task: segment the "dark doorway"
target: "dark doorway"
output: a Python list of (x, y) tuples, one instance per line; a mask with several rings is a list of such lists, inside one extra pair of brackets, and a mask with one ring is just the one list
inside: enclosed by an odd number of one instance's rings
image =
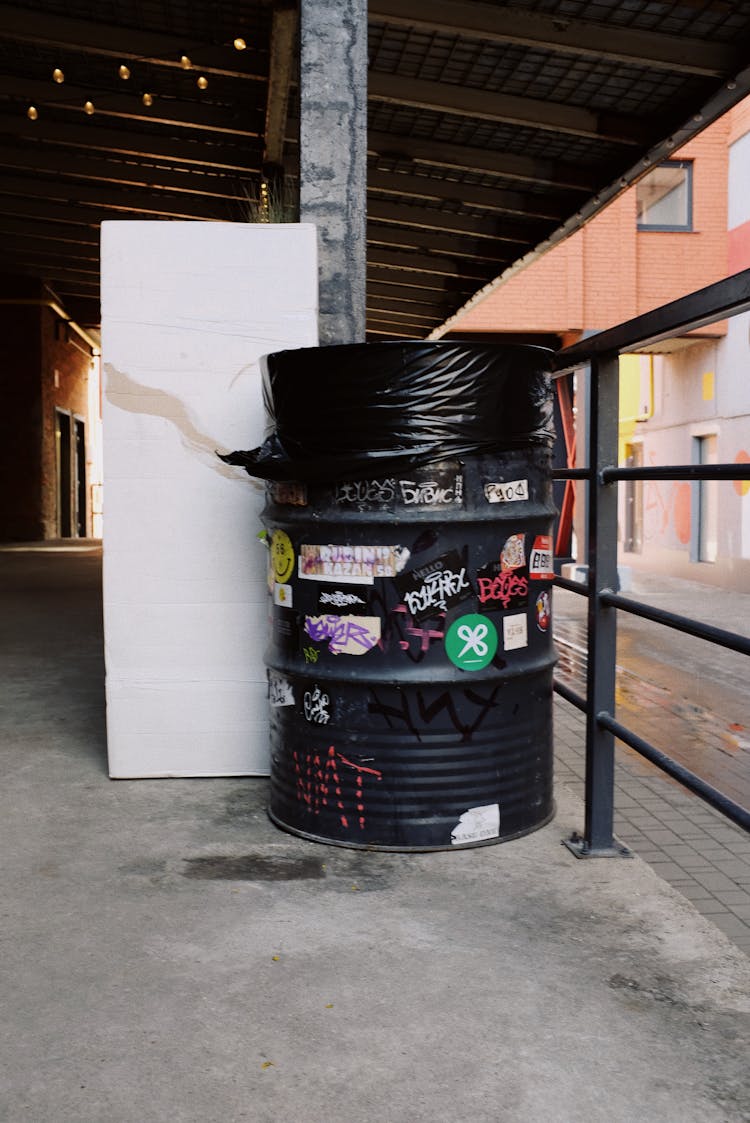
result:
[(73, 537), (73, 502), (71, 444), (71, 416), (64, 411), (57, 409), (55, 434), (56, 438), (57, 482), (57, 529), (59, 538)]
[(75, 476), (75, 517), (76, 533), (79, 538), (86, 538), (87, 517), (86, 490), (86, 456), (85, 421), (77, 416), (74, 420), (75, 440), (74, 458)]
[(63, 409), (55, 409), (55, 426), (57, 462), (57, 533), (60, 538), (86, 537), (87, 528), (85, 419), (72, 415)]

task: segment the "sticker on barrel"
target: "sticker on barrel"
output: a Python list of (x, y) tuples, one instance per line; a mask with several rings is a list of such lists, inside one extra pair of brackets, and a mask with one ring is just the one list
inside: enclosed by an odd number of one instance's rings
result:
[(499, 837), (500, 829), (500, 813), (499, 804), (494, 804), (472, 807), (461, 815), (457, 824), (451, 831), (451, 845), (463, 845), (480, 842)]
[(498, 645), (498, 635), (494, 624), (485, 616), (477, 614), (467, 614), (454, 621), (449, 628), (445, 637), (445, 650), (451, 662), (461, 670), (474, 671), (480, 670), (487, 666), (495, 656)]
[(529, 563), (529, 575), (532, 580), (552, 580), (554, 577), (552, 543), (551, 535), (540, 535), (535, 538), (530, 554)]

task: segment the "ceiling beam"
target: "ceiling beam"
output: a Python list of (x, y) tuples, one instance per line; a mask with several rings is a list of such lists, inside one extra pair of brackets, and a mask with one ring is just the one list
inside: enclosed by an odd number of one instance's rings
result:
[(80, 245), (95, 247), (99, 247), (99, 233), (88, 227), (69, 225), (46, 221), (40, 224), (36, 219), (32, 224), (27, 220), (0, 215), (0, 238), (7, 236), (22, 238), (37, 239), (45, 243), (49, 241), (65, 244)]
[(398, 332), (387, 330), (383, 327), (377, 326), (370, 326), (369, 321), (366, 328), (366, 336), (381, 336), (391, 338), (426, 339), (425, 333), (417, 333), (406, 331)]
[(498, 122), (626, 145), (646, 145), (652, 138), (652, 134), (639, 119), (612, 113), (598, 113), (576, 106), (415, 78), (371, 71), (368, 78), (368, 99), (442, 113)]
[[(48, 220), (61, 224), (70, 224), (71, 229), (79, 227), (97, 230), (103, 217), (108, 217), (93, 208), (82, 207), (61, 203), (52, 203), (46, 200), (33, 199), (23, 196), (5, 196), (0, 193), (0, 216), (11, 216), (18, 219), (31, 219), (42, 222)], [(0, 176), (0, 187), (3, 182)]]
[(99, 268), (99, 247), (95, 244), (86, 246), (47, 240), (37, 231), (33, 237), (25, 237), (3, 233), (0, 228), (0, 249), (3, 255), (12, 253), (44, 258), (61, 262), (92, 262)]
[[(476, 242), (468, 236), (402, 228), (369, 222), (367, 226), (367, 246), (406, 247), (445, 253), (454, 256), (480, 261), (489, 261), (499, 264), (508, 262), (514, 257), (506, 243), (504, 250), (500, 243), (494, 245), (491, 241)], [(522, 249), (525, 243), (516, 243)]]
[(556, 52), (710, 77), (722, 77), (733, 73), (740, 63), (739, 53), (734, 45), (617, 26), (611, 23), (595, 23), (561, 15), (527, 11), (519, 8), (458, 0), (369, 0), (369, 19), (431, 32), (435, 31), (493, 42), (515, 44)]
[(369, 218), (378, 222), (398, 224), (410, 228), (451, 232), (494, 241), (506, 241), (513, 244), (541, 241), (548, 225), (537, 222), (516, 221), (459, 214), (413, 203), (401, 204), (375, 198), (368, 198), (367, 211)]
[(468, 265), (460, 259), (437, 255), (393, 251), (376, 247), (368, 247), (367, 258), (368, 265), (371, 264), (397, 271), (402, 270), (408, 273), (424, 273), (430, 275), (434, 274), (474, 281), (477, 288), (491, 280), (493, 276), (492, 270)]
[(411, 325), (418, 329), (430, 330), (442, 321), (435, 315), (420, 315), (394, 309), (382, 309), (371, 306), (368, 301), (367, 310), (367, 316), (369, 321), (391, 322), (396, 324)]
[(279, 167), (283, 166), (284, 144), (287, 126), (289, 96), (296, 69), (296, 49), (298, 18), (296, 6), (290, 3), (283, 6), (279, 3), (273, 8), (269, 62), (269, 71), (264, 134), (265, 142), (263, 162)]
[(155, 96), (152, 108), (145, 107), (137, 94), (102, 91), (94, 95), (89, 88), (72, 86), (69, 82), (59, 85), (49, 80), (0, 76), (0, 95), (34, 105), (39, 109), (49, 106), (77, 113), (86, 118), (84, 104), (91, 97), (95, 108), (95, 115), (99, 118), (111, 117), (141, 123), (210, 132), (216, 134), (258, 139), (261, 129), (251, 130), (230, 122), (240, 114), (234, 106), (224, 107)]
[(487, 187), (434, 178), (423, 175), (411, 175), (399, 172), (385, 172), (370, 168), (368, 172), (368, 190), (403, 197), (425, 198), (450, 200), (502, 213), (549, 219), (558, 222), (568, 215), (562, 209), (540, 196), (532, 196), (500, 187)]
[(244, 204), (257, 196), (257, 182), (241, 181), (238, 177), (209, 174), (206, 170), (168, 169), (158, 166), (106, 159), (102, 156), (89, 156), (76, 153), (74, 158), (58, 148), (36, 143), (17, 147), (0, 146), (0, 168), (24, 169), (35, 174), (39, 172), (109, 184), (180, 192), (220, 199), (235, 200)]
[(78, 296), (68, 292), (62, 301), (64, 309), (81, 327), (99, 327), (101, 318), (99, 301), (85, 296)]
[(0, 176), (0, 196), (17, 196), (24, 206), (29, 197), (39, 199), (64, 202), (73, 195), (76, 203), (91, 204), (106, 211), (133, 213), (171, 218), (229, 220), (232, 216), (232, 206), (231, 202), (213, 201), (182, 194), (171, 196), (135, 189), (123, 189), (115, 191), (101, 186), (79, 184), (74, 187), (61, 183), (55, 179), (35, 178), (19, 176)]
[(170, 162), (244, 173), (260, 171), (260, 153), (256, 147), (214, 145), (204, 138), (199, 141), (183, 138), (163, 138), (136, 131), (112, 129), (95, 124), (91, 118), (80, 124), (38, 120), (32, 123), (23, 114), (0, 114), (0, 133), (16, 136), (32, 137), (54, 144), (93, 149), (146, 159), (166, 159)]
[(16, 256), (12, 254), (4, 255), (6, 265), (12, 265), (12, 271), (31, 272), (36, 275), (74, 282), (78, 285), (90, 286), (92, 292), (98, 292), (100, 279), (99, 268), (90, 269), (79, 265), (73, 266), (61, 265), (32, 261), (26, 256)]
[(372, 286), (368, 286), (367, 295), (367, 308), (377, 309), (386, 312), (390, 309), (395, 308), (406, 310), (413, 310), (422, 316), (441, 318), (443, 305), (440, 301), (429, 301), (404, 299), (403, 296), (381, 296), (376, 292), (372, 292)]
[(368, 283), (367, 294), (367, 304), (385, 309), (404, 306), (414, 307), (415, 311), (430, 314), (443, 315), (443, 309), (454, 306), (451, 301), (447, 301), (437, 293), (432, 293), (432, 299), (427, 299), (429, 293), (424, 293), (425, 299), (420, 299), (420, 291), (412, 288), (400, 288), (396, 286), (382, 286), (376, 282)]
[(523, 182), (568, 189), (592, 194), (598, 184), (591, 174), (578, 166), (557, 161), (496, 151), (479, 147), (454, 144), (418, 137), (407, 137), (375, 130), (368, 130), (368, 152), (382, 157), (501, 176)]
[[(117, 25), (59, 15), (48, 11), (31, 18), (28, 8), (0, 3), (0, 26), (5, 39), (114, 58), (120, 61), (129, 61), (180, 70), (182, 50), (188, 47), (195, 69), (201, 73), (219, 75), (245, 81), (262, 82), (266, 80), (266, 73), (258, 72), (261, 56), (253, 51), (236, 52), (231, 45), (223, 46), (193, 42), (183, 46), (175, 35), (122, 27)], [(250, 69), (251, 61), (255, 69)]]
[(372, 285), (377, 285), (382, 292), (386, 289), (427, 294), (440, 293), (446, 301), (463, 296), (471, 297), (477, 292), (476, 285), (457, 277), (437, 274), (398, 272), (367, 259), (367, 292), (371, 291)]

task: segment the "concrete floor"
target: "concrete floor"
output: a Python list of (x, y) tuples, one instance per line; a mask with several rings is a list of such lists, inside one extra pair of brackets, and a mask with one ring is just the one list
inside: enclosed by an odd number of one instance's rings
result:
[(2, 819), (3, 1004), (0, 1118), (6, 1123), (271, 1123), (401, 1123), (469, 1118), (478, 1123), (727, 1123), (750, 1120), (750, 960), (640, 859), (578, 862), (559, 842), (582, 822), (582, 803), (568, 788), (558, 786), (558, 816), (549, 826), (519, 841), (470, 851), (421, 855), (368, 854), (317, 846), (277, 832), (264, 815), (265, 780), (110, 781), (106, 778), (98, 552), (0, 552)]

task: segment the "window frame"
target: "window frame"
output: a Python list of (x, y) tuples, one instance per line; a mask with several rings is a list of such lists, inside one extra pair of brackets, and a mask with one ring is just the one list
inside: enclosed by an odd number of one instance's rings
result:
[[(642, 232), (693, 232), (693, 160), (669, 159), (661, 161), (642, 177), (639, 183), (643, 183), (658, 167), (678, 167), (686, 171), (686, 178), (687, 198), (686, 202), (687, 220), (685, 224), (642, 223), (637, 217), (637, 231)], [(636, 195), (636, 217), (637, 215), (637, 194), (639, 184), (635, 183)]]

